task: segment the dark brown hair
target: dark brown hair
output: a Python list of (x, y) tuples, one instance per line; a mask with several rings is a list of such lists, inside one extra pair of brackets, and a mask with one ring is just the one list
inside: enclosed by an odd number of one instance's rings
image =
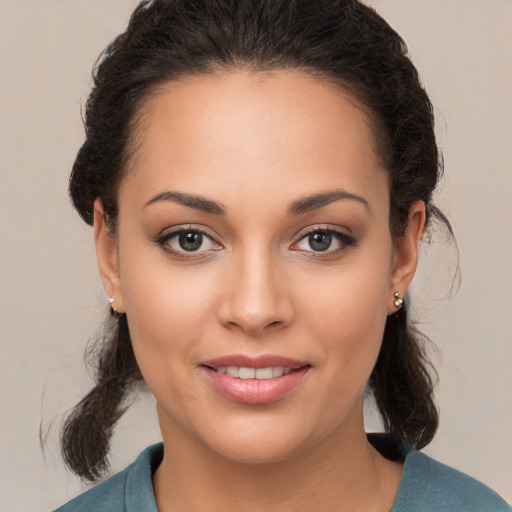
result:
[[(254, 70), (295, 69), (332, 81), (354, 95), (371, 113), (380, 154), (391, 177), (390, 230), (394, 239), (403, 235), (410, 207), (414, 201), (421, 200), (426, 204), (428, 218), (435, 215), (448, 222), (430, 202), (442, 168), (435, 139), (432, 105), (408, 56), (405, 41), (371, 8), (354, 0), (148, 0), (140, 3), (134, 12), (126, 31), (117, 37), (101, 55), (94, 72), (94, 86), (88, 100), (85, 113), (86, 138), (76, 157), (70, 180), (70, 194), (75, 207), (86, 223), (93, 224), (93, 202), (100, 197), (110, 229), (115, 230), (117, 211), (117, 189), (134, 145), (134, 128), (145, 103), (159, 85), (181, 77), (242, 68)], [(132, 350), (126, 315), (113, 315), (113, 325), (96, 362), (96, 385), (70, 414), (62, 430), (61, 445), (65, 461), (74, 472), (85, 479), (97, 480), (107, 471), (110, 440), (115, 425), (127, 406), (127, 400), (134, 385), (143, 381)], [(407, 300), (405, 307), (387, 319), (380, 355), (368, 383), (388, 432), (395, 434), (415, 448), (421, 448), (431, 441), (438, 425), (438, 415), (433, 398), (432, 368), (424, 352), (423, 336), (407, 321)]]

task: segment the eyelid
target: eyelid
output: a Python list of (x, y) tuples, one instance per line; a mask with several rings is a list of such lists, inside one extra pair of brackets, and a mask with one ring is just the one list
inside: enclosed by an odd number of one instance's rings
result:
[[(168, 253), (180, 257), (186, 258), (203, 257), (212, 251), (216, 251), (223, 247), (216, 237), (203, 227), (197, 227), (191, 224), (186, 225), (179, 225), (166, 228), (152, 240), (156, 244)], [(191, 233), (189, 232), (198, 233), (207, 238), (220, 248), (186, 252), (185, 250), (177, 250), (170, 247), (167, 243), (168, 241), (182, 233)]]
[[(212, 252), (220, 250), (225, 247), (217, 240), (218, 236), (212, 234), (209, 229), (191, 224), (183, 225), (169, 226), (151, 240), (169, 254), (187, 259), (206, 257)], [(326, 224), (313, 226), (306, 228), (295, 237), (296, 241), (292, 244), (291, 249), (305, 253), (311, 253), (318, 257), (332, 255), (344, 251), (353, 246), (357, 245), (358, 241), (352, 234), (348, 234), (349, 229), (344, 230), (339, 227), (332, 227)], [(214, 249), (210, 249), (195, 251), (176, 250), (167, 244), (169, 240), (184, 232), (190, 232), (199, 233), (218, 246)], [(293, 249), (293, 247), (310, 235), (318, 232), (331, 234), (343, 247), (321, 251), (298, 249)]]
[(292, 247), (296, 245), (310, 235), (314, 233), (326, 233), (330, 234), (344, 246), (337, 249), (328, 249), (324, 251), (319, 251), (299, 249), (295, 249), (295, 250), (307, 253), (312, 253), (318, 256), (327, 255), (331, 255), (345, 250), (357, 244), (358, 240), (352, 235), (347, 233), (339, 228), (335, 228), (327, 225), (318, 225), (307, 228), (300, 234), (292, 245)]

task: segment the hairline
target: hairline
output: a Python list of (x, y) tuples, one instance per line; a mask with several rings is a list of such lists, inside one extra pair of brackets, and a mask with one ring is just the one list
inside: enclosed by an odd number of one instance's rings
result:
[[(126, 144), (122, 155), (120, 168), (116, 177), (114, 191), (117, 204), (121, 183), (129, 173), (136, 169), (138, 160), (144, 151), (141, 133), (146, 132), (144, 128), (148, 126), (151, 109), (151, 105), (156, 98), (168, 91), (169, 85), (176, 83), (185, 83), (190, 80), (214, 76), (219, 77), (240, 72), (245, 72), (251, 75), (260, 74), (266, 74), (269, 79), (274, 72), (285, 71), (297, 72), (322, 82), (343, 96), (359, 111), (363, 114), (368, 123), (371, 147), (378, 159), (381, 168), (387, 176), (389, 193), (391, 197), (392, 174), (385, 154), (386, 134), (382, 126), (381, 116), (372, 108), (364, 103), (362, 99), (363, 95), (356, 92), (356, 85), (336, 77), (329, 73), (310, 67), (278, 64), (267, 66), (250, 62), (236, 62), (229, 65), (215, 63), (207, 65), (202, 68), (179, 73), (173, 78), (162, 79), (150, 84), (140, 93), (139, 98), (135, 101), (133, 113), (127, 124), (128, 135)], [(109, 219), (109, 223), (115, 232), (116, 219)], [(394, 239), (391, 223), (391, 214), (389, 219), (391, 235)]]

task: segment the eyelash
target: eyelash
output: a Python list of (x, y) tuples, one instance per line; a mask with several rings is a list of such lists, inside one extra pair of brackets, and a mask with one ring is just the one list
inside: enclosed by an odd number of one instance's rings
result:
[[(353, 237), (343, 232), (335, 230), (331, 228), (325, 228), (315, 227), (303, 233), (299, 239), (294, 243), (292, 247), (307, 239), (310, 235), (318, 233), (330, 235), (340, 243), (343, 247), (336, 249), (327, 249), (324, 251), (294, 249), (298, 251), (315, 254), (318, 257), (327, 256), (340, 253), (358, 244), (358, 241)], [(212, 236), (200, 229), (192, 227), (186, 228), (179, 228), (160, 236), (153, 240), (157, 245), (167, 252), (178, 258), (187, 259), (197, 258), (205, 252), (210, 251), (197, 251), (175, 250), (168, 245), (169, 241), (181, 234), (198, 234), (216, 243)]]
[(166, 252), (177, 258), (186, 259), (200, 258), (204, 251), (200, 252), (196, 251), (187, 251), (183, 250), (179, 251), (170, 247), (168, 242), (181, 234), (199, 234), (215, 243), (213, 237), (203, 230), (191, 226), (187, 228), (179, 228), (161, 235), (153, 241)]
[(343, 252), (352, 247), (356, 246), (358, 242), (353, 236), (347, 234), (347, 233), (330, 228), (325, 228), (315, 227), (303, 233), (298, 241), (293, 244), (295, 246), (300, 242), (308, 238), (310, 235), (318, 233), (330, 235), (334, 239), (338, 240), (342, 247), (335, 249), (328, 249), (324, 251), (303, 251), (303, 252), (315, 254), (315, 257), (329, 256)]

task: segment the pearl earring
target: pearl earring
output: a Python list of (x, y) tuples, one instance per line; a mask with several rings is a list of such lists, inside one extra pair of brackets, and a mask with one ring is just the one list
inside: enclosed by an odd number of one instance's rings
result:
[(395, 291), (393, 295), (395, 299), (394, 303), (395, 307), (399, 308), (403, 307), (404, 301), (402, 297), (401, 296), (400, 292), (396, 291)]
[(115, 297), (112, 297), (108, 299), (108, 303), (111, 307), (113, 311), (115, 314), (119, 314), (118, 312), (113, 305), (113, 304), (115, 301), (116, 300)]

